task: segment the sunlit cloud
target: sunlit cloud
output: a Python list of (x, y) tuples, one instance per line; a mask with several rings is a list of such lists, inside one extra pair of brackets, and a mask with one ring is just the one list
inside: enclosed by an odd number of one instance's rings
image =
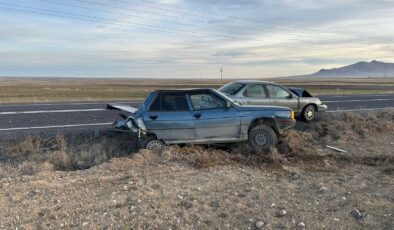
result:
[(129, 0), (72, 0), (68, 1), (52, 0), (26, 0), (16, 1), (0, 0), (0, 76), (51, 76), (94, 77), (177, 77), (182, 78), (195, 77), (207, 78), (217, 77), (219, 68), (225, 67), (225, 77), (240, 78), (286, 76), (312, 73), (322, 68), (329, 68), (364, 60), (394, 61), (394, 32), (391, 28), (394, 20), (394, 2), (382, 0), (375, 1), (359, 0), (342, 1), (286, 0), (247, 1), (239, 0), (198, 1), (178, 0)]

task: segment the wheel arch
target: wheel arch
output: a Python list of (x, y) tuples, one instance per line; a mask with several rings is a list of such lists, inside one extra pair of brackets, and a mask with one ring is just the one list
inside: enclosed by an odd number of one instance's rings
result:
[(314, 106), (316, 112), (317, 110), (318, 112), (318, 108), (317, 104), (313, 103), (309, 103), (305, 105), (302, 109), (302, 114), (304, 112), (305, 108), (309, 106), (310, 105)]
[(278, 124), (275, 118), (269, 117), (260, 117), (262, 118), (257, 118), (252, 121), (249, 125), (248, 130), (248, 134), (250, 133), (251, 129), (257, 125), (261, 125), (259, 124), (265, 125), (272, 128), (277, 134), (279, 133), (279, 129)]

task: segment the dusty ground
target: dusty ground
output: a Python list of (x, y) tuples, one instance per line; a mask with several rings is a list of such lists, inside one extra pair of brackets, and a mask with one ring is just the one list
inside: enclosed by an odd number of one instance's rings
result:
[[(267, 229), (302, 229), (300, 222), (304, 223), (306, 229), (391, 229), (394, 224), (394, 111), (364, 115), (348, 113), (323, 117), (313, 124), (300, 123), (270, 155), (258, 155), (250, 153), (244, 145), (225, 150), (202, 147), (171, 147), (161, 155), (145, 151), (135, 153), (135, 144), (130, 136), (103, 134), (101, 138), (58, 136), (50, 141), (33, 137), (23, 141), (1, 141), (0, 186), (0, 229), (61, 229), (124, 229), (137, 228), (160, 229), (254, 229), (258, 226)], [(339, 153), (323, 147), (327, 144), (345, 149), (348, 153)], [(359, 210), (366, 216), (358, 220), (351, 215), (353, 209)]]

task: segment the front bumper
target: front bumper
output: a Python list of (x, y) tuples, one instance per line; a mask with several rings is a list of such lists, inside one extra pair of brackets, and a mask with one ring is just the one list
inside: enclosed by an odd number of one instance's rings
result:
[(328, 106), (324, 104), (319, 104), (321, 105), (317, 105), (317, 111), (322, 112), (323, 112), (327, 111), (328, 107)]
[(119, 120), (118, 120), (113, 123), (113, 127), (115, 130), (124, 131), (128, 131), (134, 133), (139, 133), (145, 131), (145, 128), (140, 128), (140, 126), (138, 124), (138, 119), (136, 122), (136, 120), (133, 116), (129, 116), (129, 117)]

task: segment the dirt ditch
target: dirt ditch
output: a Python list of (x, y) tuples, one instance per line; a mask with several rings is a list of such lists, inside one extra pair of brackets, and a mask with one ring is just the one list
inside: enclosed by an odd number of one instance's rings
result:
[[(314, 123), (298, 123), (296, 129), (290, 131), (269, 154), (255, 154), (244, 144), (223, 148), (200, 146), (170, 146), (161, 155), (146, 151), (138, 151), (134, 136), (106, 131), (99, 136), (91, 134), (75, 135), (59, 134), (51, 138), (31, 137), (21, 140), (0, 140), (0, 228), (42, 229), (75, 228), (93, 229), (97, 228), (202, 229), (213, 228), (240, 229), (251, 228), (280, 229), (301, 228), (320, 229), (390, 229), (394, 222), (394, 201), (392, 194), (394, 187), (394, 110), (374, 113), (359, 113), (324, 114)], [(368, 214), (364, 218), (356, 219), (350, 213), (356, 209)], [(345, 154), (328, 149), (327, 145), (345, 149)]]

